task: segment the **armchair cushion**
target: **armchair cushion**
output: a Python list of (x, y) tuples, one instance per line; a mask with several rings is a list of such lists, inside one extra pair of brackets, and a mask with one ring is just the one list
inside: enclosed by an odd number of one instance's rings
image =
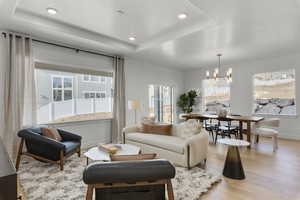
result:
[(66, 141), (61, 143), (64, 145), (65, 145), (65, 154), (66, 156), (74, 153), (78, 150), (79, 147), (80, 149), (80, 143), (75, 141)]
[(184, 153), (185, 145), (185, 140), (182, 138), (174, 136), (169, 136), (154, 134), (134, 133), (130, 133), (126, 134), (126, 139), (140, 143), (146, 144), (154, 146), (178, 153), (182, 154)]
[(62, 138), (57, 130), (58, 129), (52, 128), (43, 128), (41, 129), (42, 131), (42, 135), (44, 136), (60, 142), (61, 140), (62, 142)]

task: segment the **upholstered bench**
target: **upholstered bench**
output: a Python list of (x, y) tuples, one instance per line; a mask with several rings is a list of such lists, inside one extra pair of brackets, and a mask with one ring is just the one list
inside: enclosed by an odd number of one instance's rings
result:
[(173, 200), (174, 198), (171, 179), (175, 177), (175, 168), (168, 160), (158, 160), (129, 161), (115, 162), (109, 162), (105, 163), (101, 162), (88, 165), (84, 171), (83, 176), (83, 181), (88, 185), (87, 200), (92, 200), (94, 189), (96, 192), (96, 200), (142, 200), (165, 200), (165, 185), (167, 185), (168, 195), (168, 200)]

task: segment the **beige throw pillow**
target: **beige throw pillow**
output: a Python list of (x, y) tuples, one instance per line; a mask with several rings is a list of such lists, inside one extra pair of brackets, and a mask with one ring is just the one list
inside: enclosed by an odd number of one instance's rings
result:
[(42, 135), (44, 136), (60, 142), (61, 140), (62, 142), (62, 140), (61, 136), (56, 128), (51, 128), (51, 127), (49, 128), (42, 128)]
[(188, 138), (201, 132), (202, 128), (202, 123), (194, 119), (190, 119), (190, 120), (184, 122), (180, 124), (178, 128), (178, 132), (177, 135), (182, 138)]
[(170, 136), (171, 134), (172, 129), (172, 125), (170, 124), (156, 124), (142, 123), (142, 132), (145, 133), (157, 134), (162, 135), (166, 135)]

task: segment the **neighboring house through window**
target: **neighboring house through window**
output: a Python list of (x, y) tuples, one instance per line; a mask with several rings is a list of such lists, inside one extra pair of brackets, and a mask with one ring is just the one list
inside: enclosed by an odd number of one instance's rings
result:
[(106, 95), (105, 91), (100, 91), (102, 92), (96, 91), (84, 91), (83, 94), (85, 99), (89, 99), (94, 98), (99, 99), (103, 99), (107, 96)]
[[(66, 71), (52, 69), (36, 68), (37, 92), (38, 99), (37, 100), (38, 105), (37, 108), (37, 120), (39, 124), (55, 123), (59, 122), (78, 121), (99, 119), (103, 118), (107, 119), (112, 117), (113, 95), (111, 92), (113, 89), (112, 81), (113, 77), (111, 71), (95, 71), (95, 75), (86, 75), (81, 73), (80, 70), (72, 72), (71, 70), (66, 69)], [(101, 74), (108, 74), (106, 76)]]
[(82, 76), (84, 81), (87, 82), (101, 83), (99, 82), (104, 83), (105, 83), (106, 80), (104, 76), (88, 75), (84, 75)]
[(52, 98), (54, 102), (66, 101), (74, 99), (73, 98), (73, 77), (69, 76), (52, 76)]

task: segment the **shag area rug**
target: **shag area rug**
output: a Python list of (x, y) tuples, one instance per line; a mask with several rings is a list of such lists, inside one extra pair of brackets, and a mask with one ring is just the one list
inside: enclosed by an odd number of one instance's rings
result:
[[(86, 165), (86, 159), (82, 155), (80, 159), (74, 155), (66, 161), (64, 171), (60, 171), (58, 165), (42, 163), (32, 159), (23, 157), (23, 160), (20, 167), (19, 176), (22, 186), (26, 195), (24, 199), (29, 200), (84, 200), (87, 188), (82, 179), (83, 171)], [(221, 176), (206, 172), (206, 171), (200, 168), (196, 167), (190, 170), (176, 166), (176, 176), (172, 181), (176, 200), (199, 200), (201, 195), (209, 190), (210, 187), (221, 180)]]

